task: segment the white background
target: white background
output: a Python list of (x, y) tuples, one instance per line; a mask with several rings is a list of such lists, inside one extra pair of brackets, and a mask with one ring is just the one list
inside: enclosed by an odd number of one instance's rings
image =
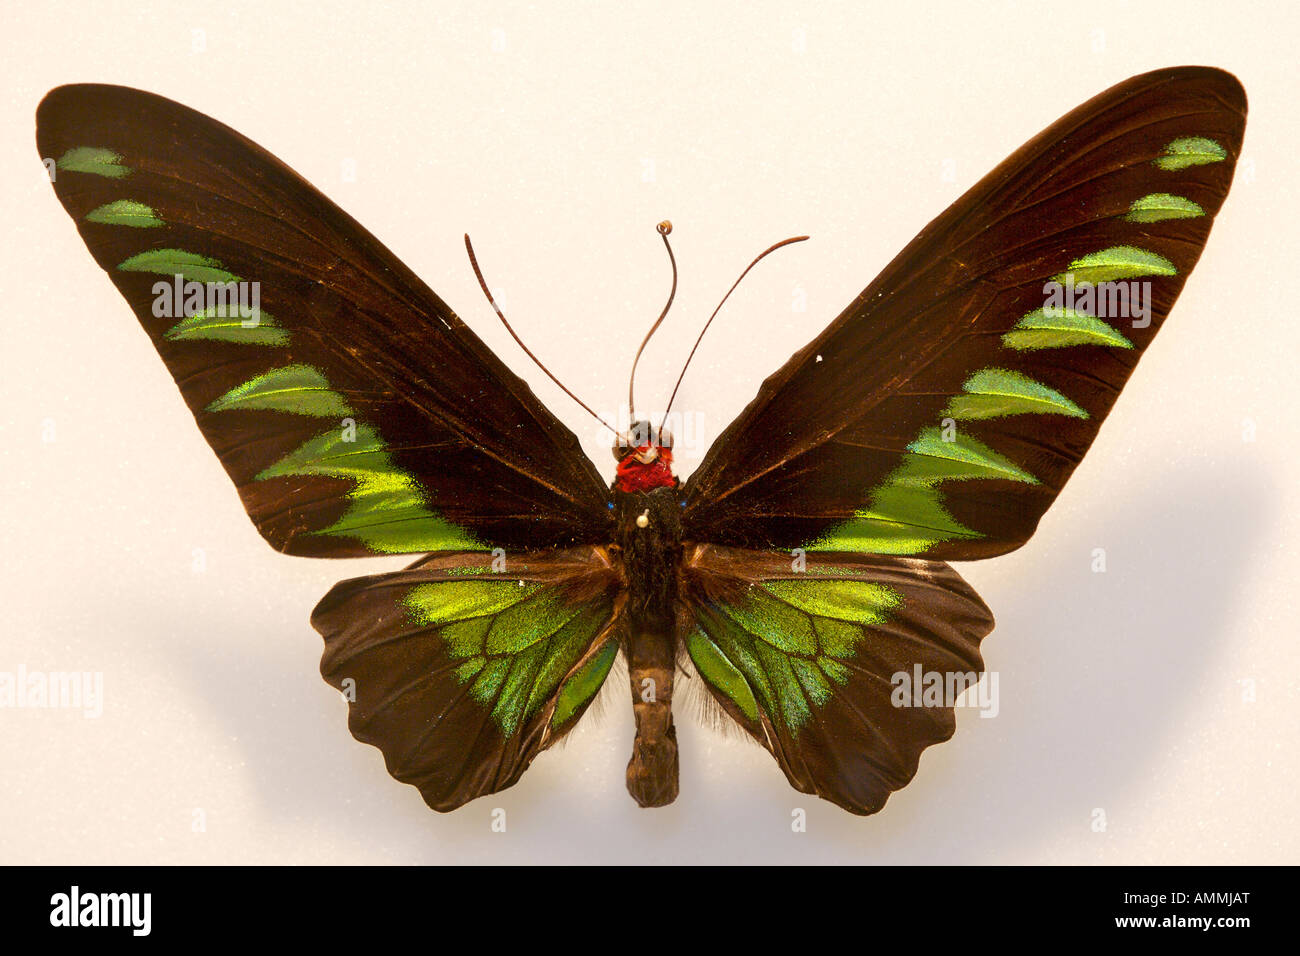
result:
[[(657, 3), (589, 6), (438, 4), (437, 12), (363, 4), (5, 4), (2, 185), (4, 193), (0, 541), (0, 669), (103, 671), (108, 700), (99, 720), (60, 710), (0, 710), (0, 861), (46, 863), (752, 861), (1079, 863), (1297, 862), (1297, 668), (1297, 319), (1291, 294), (1298, 256), (1293, 21), (1285, 7), (1184, 3), (895, 4)], [(633, 727), (621, 682), (563, 750), (543, 754), (517, 787), (442, 817), (385, 773), (379, 753), (348, 736), (343, 702), (316, 674), (321, 642), (307, 615), (334, 580), (405, 564), (401, 559), (333, 563), (278, 556), (259, 538), (132, 314), (88, 255), (50, 188), (33, 144), (33, 110), (48, 88), (75, 80), (122, 83), (164, 94), (226, 122), (276, 153), (349, 211), (424, 277), (581, 437), (602, 471), (613, 472), (607, 439), (509, 342), (477, 289), (461, 241), (470, 232), (487, 276), (525, 340), (585, 401), (616, 415), (633, 351), (667, 294), (667, 264), (653, 224), (670, 217), (682, 277), (676, 308), (643, 361), (639, 395), (661, 404), (703, 319), (753, 254), (788, 234), (814, 236), (761, 265), (723, 311), (679, 399), (710, 439), (743, 407), (765, 377), (826, 324), (921, 227), (1023, 141), (1087, 98), (1139, 71), (1188, 63), (1219, 65), (1239, 75), (1252, 101), (1243, 162), (1201, 264), (1088, 457), (1029, 545), (1013, 555), (961, 568), (999, 618), (984, 655), (1000, 678), (1001, 712), (994, 720), (963, 710), (954, 740), (926, 752), (914, 782), (865, 820), (790, 789), (767, 753), (680, 716), (682, 795), (668, 810), (639, 811), (622, 787)], [(790, 832), (794, 807), (808, 810), (807, 833)], [(507, 833), (490, 831), (494, 807), (507, 810)], [(1107, 549), (1108, 573), (1089, 570), (1097, 547)]]

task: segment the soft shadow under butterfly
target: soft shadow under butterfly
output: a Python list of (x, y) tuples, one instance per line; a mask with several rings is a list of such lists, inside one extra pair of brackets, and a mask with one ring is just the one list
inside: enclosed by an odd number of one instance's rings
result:
[(914, 674), (951, 688), (982, 673), (979, 643), (994, 625), (987, 607), (945, 561), (987, 558), (1022, 546), (1075, 468), (1196, 263), (1232, 178), (1247, 115), (1243, 90), (1232, 75), (1210, 68), (1174, 68), (1135, 77), (1088, 101), (1027, 143), (931, 223), (820, 335), (769, 378), (684, 484), (672, 475), (670, 441), (660, 428), (637, 422), (616, 439), (617, 477), (609, 488), (566, 429), (442, 301), (371, 235), (274, 156), (215, 120), (155, 95), (119, 87), (80, 84), (52, 90), (37, 111), (37, 140), (59, 197), (94, 257), (135, 310), (261, 534), (283, 553), (321, 557), (424, 554), (407, 569), (338, 583), (311, 618), (325, 640), (322, 675), (349, 698), (351, 733), (381, 749), (390, 772), (442, 812), (514, 784), (535, 756), (573, 729), (622, 652), (638, 728), (626, 786), (641, 806), (668, 805), (678, 793), (678, 754), (670, 704), (679, 674), (698, 678), (721, 709), (774, 755), (792, 786), (864, 815), (913, 778), (922, 749), (954, 733), (953, 695), (899, 691)]

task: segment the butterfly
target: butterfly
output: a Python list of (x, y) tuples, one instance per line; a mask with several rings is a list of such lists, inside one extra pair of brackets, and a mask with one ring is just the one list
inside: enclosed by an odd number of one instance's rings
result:
[(321, 674), (348, 699), (352, 735), (381, 749), (389, 771), (441, 812), (513, 785), (536, 756), (573, 730), (622, 655), (637, 727), (626, 787), (640, 806), (665, 806), (678, 796), (678, 748), (671, 701), (683, 682), (698, 682), (725, 715), (771, 752), (793, 787), (861, 815), (874, 813), (915, 775), (922, 750), (954, 734), (953, 695), (905, 692), (910, 676), (969, 686), (983, 671), (979, 642), (994, 627), (990, 610), (947, 562), (989, 558), (1023, 546), (1076, 467), (1198, 261), (1240, 155), (1247, 104), (1238, 80), (1219, 69), (1183, 66), (1133, 77), (1080, 106), (1024, 145), (929, 224), (827, 328), (772, 375), (684, 483), (673, 473), (671, 436), (643, 420), (616, 435), (617, 476), (609, 485), (570, 432), (437, 295), (368, 232), (273, 155), (219, 122), (157, 95), (109, 85), (70, 85), (51, 90), (37, 110), (37, 142), (57, 195), (95, 258), (137, 315), (262, 536), (284, 554), (335, 558), (420, 554), (406, 570), (342, 581), (326, 594), (311, 617), (325, 644)]

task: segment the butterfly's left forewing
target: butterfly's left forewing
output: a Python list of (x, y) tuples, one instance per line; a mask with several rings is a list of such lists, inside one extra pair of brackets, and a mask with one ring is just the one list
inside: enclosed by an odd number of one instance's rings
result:
[(316, 609), (311, 622), (326, 640), (321, 673), (349, 701), (349, 727), (356, 738), (379, 748), (393, 777), (417, 787), (430, 807), (444, 812), (515, 783), (537, 754), (570, 731), (599, 690), (615, 659), (621, 599), (619, 577), (604, 548), (578, 548), (514, 555), (505, 562), (474, 553), (433, 555), (404, 571), (344, 581), (333, 588)]
[(773, 754), (792, 785), (860, 814), (874, 813), (915, 775), (922, 749), (953, 735), (955, 694), (975, 684), (983, 670), (978, 644), (994, 625), (988, 609), (969, 586), (945, 563), (888, 557), (802, 556), (700, 545), (691, 550), (684, 565), (682, 641), (694, 667), (722, 708)]

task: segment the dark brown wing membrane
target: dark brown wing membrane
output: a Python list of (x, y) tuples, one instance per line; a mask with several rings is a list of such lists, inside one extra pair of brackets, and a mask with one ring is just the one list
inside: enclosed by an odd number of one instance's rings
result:
[(574, 726), (599, 689), (618, 652), (616, 629), (622, 601), (619, 576), (603, 548), (579, 548), (518, 555), (504, 564), (478, 553), (435, 555), (400, 572), (347, 580), (335, 586), (316, 608), (311, 623), (326, 638), (321, 674), (349, 700), (349, 726), (356, 739), (380, 748), (391, 775), (418, 788), (430, 808), (449, 812), (470, 800), (512, 786), (539, 752), (556, 742)]
[(955, 695), (975, 685), (983, 669), (978, 643), (993, 627), (992, 615), (972, 589), (945, 563), (913, 559), (838, 555), (807, 557), (698, 545), (684, 564), (681, 638), (697, 672), (723, 709), (774, 755), (792, 785), (861, 815), (875, 812), (916, 774), (921, 751), (953, 735)]
[(1161, 326), (1203, 249), (1215, 214), (1226, 196), (1242, 143), (1247, 101), (1237, 79), (1219, 70), (1187, 66), (1131, 78), (1071, 112), (1021, 148), (930, 224), (823, 333), (765, 382), (758, 396), (716, 442), (687, 485), (684, 524), (690, 539), (759, 548), (809, 548), (969, 559), (1004, 553), (1024, 543), (1087, 450), (1129, 375)]
[[(37, 110), (37, 140), (57, 193), (93, 255), (128, 301), (170, 370), (204, 434), (235, 483), (254, 523), (271, 544), (287, 553), (339, 557), (493, 546), (532, 548), (605, 540), (607, 489), (571, 434), (434, 293), (376, 239), (282, 162), (228, 127), (162, 97), (121, 87), (80, 84), (52, 90)], [(233, 317), (205, 299), (190, 305), (166, 292), (178, 275), (191, 284), (218, 283), (250, 300), (258, 289), (259, 310)]]

